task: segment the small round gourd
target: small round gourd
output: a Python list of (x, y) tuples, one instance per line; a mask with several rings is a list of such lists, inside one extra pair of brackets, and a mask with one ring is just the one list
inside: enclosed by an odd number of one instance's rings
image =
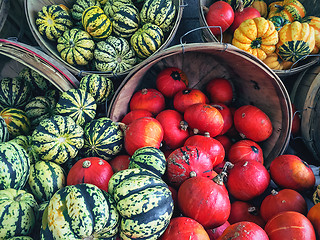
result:
[(90, 8), (88, 7), (96, 6), (100, 7), (101, 5), (99, 1), (97, 0), (76, 0), (72, 6), (71, 10), (71, 14), (73, 19), (81, 25), (82, 15), (85, 9)]
[(103, 9), (106, 15), (110, 18), (112, 18), (115, 12), (117, 12), (121, 6), (123, 6), (125, 4), (132, 4), (132, 1), (130, 0), (107, 0), (105, 4)]
[(281, 1), (276, 1), (269, 4), (268, 7), (269, 10), (268, 19), (274, 16), (280, 16), (286, 19), (290, 22), (299, 21), (306, 15), (306, 11), (303, 5), (300, 1), (296, 0), (285, 0)]
[(32, 142), (32, 138), (31, 135), (23, 136), (25, 135), (20, 135), (14, 138), (15, 139), (10, 140), (10, 142), (14, 142), (23, 147), (25, 151), (26, 151), (30, 161), (30, 165), (35, 163), (35, 162), (39, 160), (39, 156), (38, 155), (33, 148)]

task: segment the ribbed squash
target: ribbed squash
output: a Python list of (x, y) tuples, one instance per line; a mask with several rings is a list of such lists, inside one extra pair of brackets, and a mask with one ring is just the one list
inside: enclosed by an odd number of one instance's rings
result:
[(82, 15), (82, 24), (85, 30), (86, 31), (95, 39), (104, 39), (111, 35), (112, 31), (112, 24), (110, 20), (101, 8), (97, 6), (93, 6), (86, 9), (85, 10)]
[(294, 64), (291, 62), (283, 61), (279, 56), (278, 54), (274, 53), (273, 53), (270, 55), (265, 59), (263, 61), (268, 67), (274, 70), (285, 70), (290, 69), (290, 67)]
[(109, 72), (115, 74), (123, 72), (130, 69), (135, 65), (137, 61), (135, 52), (126, 39), (119, 37), (109, 36), (105, 41), (101, 41), (97, 43), (94, 52), (94, 62), (95, 68), (99, 71)]
[(306, 12), (306, 11), (302, 3), (297, 0), (285, 0), (281, 1), (278, 1), (270, 3), (268, 7), (269, 11), (268, 18), (270, 18), (274, 16), (280, 16), (287, 20), (291, 22), (295, 21), (299, 21), (305, 16)]
[(20, 235), (29, 235), (33, 230), (35, 225), (35, 221), (38, 205), (33, 195), (23, 190), (17, 190), (10, 188), (12, 189), (0, 190), (0, 238), (3, 239), (8, 239), (8, 238)]
[(71, 89), (62, 93), (56, 105), (56, 113), (63, 116), (70, 116), (78, 125), (83, 126), (87, 123), (91, 121), (96, 115), (97, 105), (93, 97), (90, 93), (82, 89)]
[(96, 6), (100, 7), (101, 5), (99, 1), (97, 0), (76, 0), (72, 6), (71, 10), (71, 14), (73, 19), (80, 24), (82, 20), (82, 15), (85, 9), (90, 8), (88, 7)]
[(40, 34), (46, 38), (52, 41), (56, 41), (63, 33), (65, 31), (71, 28), (72, 28), (73, 24), (71, 17), (67, 11), (65, 11), (65, 9), (59, 5), (49, 5), (47, 6), (43, 6), (41, 10), (37, 13), (36, 22), (35, 22), (37, 27)]
[(252, 54), (261, 60), (264, 60), (266, 57), (274, 52), (276, 48), (276, 44), (278, 43), (278, 33), (273, 23), (272, 22), (261, 17), (250, 19), (246, 20), (240, 24), (240, 26), (235, 30), (232, 42), (233, 45)]
[(29, 174), (30, 166), (30, 162), (27, 153), (21, 146), (16, 143), (8, 141), (10, 142), (0, 143), (0, 190), (11, 188), (18, 189), (22, 189), (25, 185), (27, 181)]
[(101, 104), (108, 100), (113, 96), (114, 90), (114, 85), (111, 79), (108, 78), (104, 76), (97, 74), (91, 74), (89, 75), (85, 75), (85, 76), (81, 78), (79, 88), (84, 90), (92, 95), (92, 96), (95, 100), (97, 104)]
[(84, 184), (80, 184), (67, 186), (58, 190), (50, 200), (48, 205), (43, 214), (42, 227), (41, 226), (40, 236), (42, 240), (55, 239), (114, 239), (117, 232), (119, 220), (119, 215), (116, 209), (115, 204), (111, 196), (94, 185), (82, 183)]
[(130, 40), (131, 45), (139, 58), (144, 59), (150, 56), (151, 55), (160, 48), (164, 40), (164, 34), (160, 27), (154, 24), (150, 23), (146, 23), (133, 34)]
[(16, 236), (14, 237), (6, 239), (8, 240), (33, 240), (33, 238), (28, 236)]
[(93, 58), (93, 52), (95, 44), (90, 35), (90, 34), (83, 30), (74, 28), (70, 30), (65, 31), (62, 36), (58, 38), (57, 43), (57, 49), (60, 54), (62, 59), (72, 65), (87, 65)]
[(1, 115), (0, 118), (0, 143), (5, 142), (7, 142), (9, 139), (9, 133), (7, 125), (3, 117)]
[(230, 4), (234, 10), (240, 9), (239, 8), (241, 4), (243, 8), (251, 6), (254, 1), (255, 0), (222, 0)]
[(266, 18), (268, 14), (268, 8), (267, 3), (263, 0), (253, 0), (255, 1), (251, 4), (251, 8), (252, 7), (258, 10), (261, 16), (262, 17)]
[(35, 163), (35, 162), (39, 160), (39, 156), (38, 155), (34, 150), (33, 148), (31, 135), (26, 136), (22, 135), (20, 135), (9, 141), (12, 143), (12, 142), (16, 143), (22, 147), (27, 153), (28, 157), (29, 157), (30, 165)]
[(287, 20), (280, 16), (274, 16), (268, 19), (269, 20), (274, 24), (274, 25), (277, 31), (281, 31), (279, 30), (285, 25), (291, 22)]
[(294, 23), (286, 24), (279, 32), (279, 40), (276, 51), (279, 56), (285, 61), (295, 62), (304, 57), (305, 57), (311, 53), (315, 45), (315, 35), (313, 27), (310, 27), (308, 23), (301, 23), (297, 21), (292, 22)]
[(79, 150), (83, 147), (84, 141), (83, 135), (84, 135), (83, 129), (78, 125), (75, 122), (71, 117), (67, 116), (56, 115), (52, 117), (42, 120), (33, 132), (32, 135), (32, 144), (36, 152), (41, 160), (52, 161), (56, 163), (61, 164), (67, 161), (67, 159), (74, 158), (77, 154)]
[(302, 20), (303, 24), (305, 22), (307, 23), (314, 28), (315, 36), (315, 46), (312, 52), (310, 53), (315, 54), (319, 53), (320, 49), (320, 18), (318, 17), (312, 16), (308, 16), (303, 19)]
[(154, 240), (158, 239), (167, 227), (173, 212), (173, 201), (171, 193), (166, 183), (162, 179), (146, 169), (135, 168), (120, 171), (114, 174), (109, 181), (109, 188), (108, 192), (112, 195), (116, 203), (120, 215), (122, 216), (120, 224), (120, 238), (125, 240), (132, 239), (145, 239)]
[(103, 9), (106, 15), (110, 18), (112, 18), (115, 12), (117, 12), (121, 6), (123, 6), (125, 4), (132, 4), (132, 1), (130, 0), (107, 0), (105, 4)]
[(140, 17), (142, 24), (151, 23), (155, 24), (155, 25), (159, 26), (164, 33), (168, 32), (173, 26), (174, 21), (176, 14), (176, 8), (173, 1), (171, 0), (146, 0), (144, 3), (140, 12)]

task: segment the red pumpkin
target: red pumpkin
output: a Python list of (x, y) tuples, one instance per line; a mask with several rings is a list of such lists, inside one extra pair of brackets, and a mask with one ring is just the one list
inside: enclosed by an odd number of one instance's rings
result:
[(295, 239), (304, 240), (316, 240), (315, 232), (311, 222), (302, 214), (298, 212), (290, 211), (286, 211), (278, 214), (273, 217), (266, 223), (265, 230), (271, 240)]
[(168, 109), (159, 113), (156, 118), (160, 123), (163, 127), (164, 133), (163, 141), (166, 146), (171, 149), (175, 149), (183, 146), (183, 145), (185, 141), (189, 136), (189, 131), (187, 130), (188, 126), (186, 122), (183, 119), (183, 118), (182, 114), (175, 110)]
[(190, 239), (191, 235), (193, 240), (210, 240), (210, 239), (206, 231), (201, 224), (194, 220), (194, 219), (187, 217), (176, 217), (171, 219), (168, 226), (165, 231), (159, 239), (160, 240), (179, 240)]
[(89, 183), (95, 185), (103, 190), (108, 191), (108, 184), (111, 177), (114, 173), (110, 164), (106, 161), (98, 157), (90, 157), (84, 158), (79, 160), (73, 165), (68, 173), (67, 178), (67, 185), (74, 185), (82, 183)]
[(156, 88), (166, 97), (170, 98), (174, 96), (178, 91), (181, 91), (187, 89), (188, 85), (188, 79), (185, 73), (180, 69), (176, 67), (169, 67), (164, 69), (157, 75), (156, 82)]
[(275, 183), (279, 186), (283, 188), (287, 188), (292, 189), (298, 191), (303, 191), (307, 190), (311, 188), (315, 185), (315, 177), (313, 172), (309, 165), (304, 161), (297, 156), (289, 154), (284, 154), (286, 155), (281, 155), (277, 157), (271, 162), (270, 167), (270, 171), (271, 177)]
[(320, 203), (318, 203), (311, 207), (307, 214), (307, 217), (312, 224), (316, 232), (316, 234), (319, 238), (320, 236)]
[(230, 211), (230, 206), (231, 206), (227, 189), (225, 187), (221, 182), (217, 183), (210, 179), (205, 177), (198, 176), (196, 177), (190, 178), (183, 182), (178, 190), (178, 204), (180, 209), (184, 216), (190, 217), (197, 221), (205, 228), (214, 228), (219, 226), (225, 223), (229, 217)]
[(110, 164), (112, 168), (114, 173), (115, 173), (122, 170), (128, 169), (130, 160), (130, 156), (126, 154), (121, 154), (123, 155), (118, 155), (109, 161), (109, 165)]
[(195, 104), (187, 108), (184, 113), (184, 118), (185, 120), (188, 124), (191, 129), (196, 129), (198, 130), (200, 134), (204, 134), (205, 132), (209, 133), (211, 137), (214, 137), (220, 134), (223, 128), (224, 123), (223, 118), (220, 112), (214, 107), (208, 104), (200, 103), (199, 104)]
[(219, 135), (214, 138), (219, 141), (223, 146), (225, 151), (225, 155), (227, 156), (229, 152), (229, 150), (231, 147), (233, 143), (229, 137), (225, 135)]
[(242, 22), (248, 19), (252, 19), (254, 18), (261, 17), (261, 15), (259, 11), (253, 7), (249, 7), (243, 8), (244, 7), (240, 8), (238, 9), (240, 10), (235, 11), (234, 16), (234, 20), (230, 28), (231, 33), (235, 33), (234, 32), (239, 26)]
[(201, 90), (195, 89), (185, 89), (187, 90), (178, 91), (174, 96), (173, 101), (174, 109), (182, 113), (184, 113), (186, 109), (186, 108), (194, 104), (201, 103), (208, 103), (209, 101), (207, 97)]
[(128, 125), (133, 121), (139, 118), (144, 117), (153, 117), (153, 114), (151, 112), (147, 110), (139, 109), (140, 110), (135, 110), (131, 111), (125, 115), (121, 121), (123, 123), (127, 125)]
[(305, 215), (307, 214), (307, 204), (305, 200), (301, 194), (294, 190), (290, 189), (283, 189), (278, 192), (276, 190), (272, 190), (271, 194), (266, 196), (263, 200), (260, 206), (260, 213), (262, 217), (266, 222), (279, 213), (285, 211), (295, 211)]
[(195, 135), (191, 136), (184, 142), (184, 146), (197, 146), (205, 150), (207, 153), (213, 164), (213, 168), (219, 164), (224, 160), (225, 156), (225, 151), (223, 145), (217, 140), (213, 138), (207, 133), (204, 134), (206, 135)]
[(128, 125), (125, 131), (124, 142), (125, 149), (130, 156), (138, 149), (142, 147), (150, 146), (151, 147), (160, 148), (161, 143), (163, 139), (163, 129), (159, 121), (154, 118), (150, 117), (144, 117), (133, 121), (133, 122)]
[(233, 201), (231, 205), (231, 210), (230, 215), (228, 219), (229, 223), (232, 224), (239, 222), (246, 221), (253, 222), (260, 226), (262, 228), (264, 228), (265, 224), (265, 222), (262, 218), (257, 208), (252, 204), (248, 202), (240, 201)]
[(227, 227), (231, 225), (230, 224), (227, 220), (225, 223), (215, 228), (211, 229), (206, 229), (207, 232), (209, 236), (210, 240), (217, 240), (222, 234)]
[(230, 147), (228, 155), (228, 159), (231, 163), (235, 163), (242, 160), (247, 161), (257, 161), (263, 164), (264, 163), (263, 152), (261, 148), (258, 144), (253, 141), (249, 140), (240, 140), (235, 143)]
[(154, 115), (156, 115), (165, 108), (165, 99), (163, 95), (157, 90), (152, 88), (148, 89), (144, 88), (144, 89), (138, 91), (133, 94), (129, 104), (130, 108), (131, 111), (140, 109), (149, 111), (150, 112)]
[(210, 178), (213, 178), (216, 173), (213, 170), (213, 164), (211, 160), (208, 156), (206, 151), (199, 147), (195, 146), (185, 146), (175, 150), (171, 153), (167, 159), (167, 164), (166, 175), (169, 184), (175, 187), (179, 187), (183, 182), (189, 178), (197, 176), (201, 176)]
[(292, 104), (291, 103), (293, 115), (292, 123), (292, 127), (291, 132), (294, 136), (299, 134), (298, 133), (300, 132), (301, 119), (301, 116), (299, 112), (297, 111), (296, 107)]
[(214, 103), (222, 103), (226, 105), (228, 105), (232, 102), (233, 98), (233, 87), (230, 81), (224, 78), (214, 78), (207, 83), (206, 87), (206, 91), (209, 95), (209, 99)]
[(223, 118), (224, 123), (223, 128), (220, 134), (221, 135), (225, 134), (233, 125), (233, 113), (232, 115), (231, 111), (225, 104), (221, 103), (217, 103), (213, 104), (210, 105), (214, 106), (220, 112)]
[(273, 130), (272, 123), (268, 116), (259, 108), (252, 105), (246, 105), (238, 108), (234, 113), (234, 125), (236, 129), (244, 139), (245, 138), (252, 140), (256, 142), (260, 142), (265, 140), (271, 136)]
[(231, 5), (226, 2), (222, 1), (218, 1), (210, 5), (209, 9), (205, 16), (206, 21), (209, 27), (210, 26), (215, 26), (214, 28), (210, 28), (212, 34), (217, 35), (221, 34), (222, 31), (222, 33), (228, 29), (233, 22), (234, 18), (234, 12), (231, 6)]
[(244, 201), (248, 201), (262, 194), (267, 188), (270, 182), (270, 176), (267, 170), (264, 165), (257, 161), (240, 161), (235, 163), (233, 167), (229, 170), (228, 175), (227, 183), (226, 184), (229, 191), (231, 195), (233, 195), (236, 199)]
[(258, 225), (252, 222), (244, 221), (233, 224), (226, 228), (222, 235), (217, 239), (220, 240), (269, 240), (268, 236), (264, 230)]

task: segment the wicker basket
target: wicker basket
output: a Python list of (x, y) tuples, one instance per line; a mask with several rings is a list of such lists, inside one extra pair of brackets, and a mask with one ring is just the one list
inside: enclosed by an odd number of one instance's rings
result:
[(282, 82), (276, 74), (268, 68), (247, 57), (243, 52), (231, 45), (226, 49), (224, 45), (217, 43), (194, 43), (189, 44), (173, 46), (151, 57), (143, 64), (131, 71), (121, 84), (110, 103), (108, 111), (108, 116), (115, 121), (120, 121), (129, 110), (129, 102), (134, 92), (143, 88), (156, 88), (155, 83), (156, 76), (162, 69), (173, 66), (181, 68), (187, 75), (189, 79), (189, 87), (204, 90), (205, 84), (214, 77), (223, 77), (232, 81), (235, 89), (237, 102), (243, 105), (248, 104), (252, 104), (260, 108), (267, 113), (272, 122), (274, 130), (270, 138), (260, 144), (264, 152), (266, 167), (277, 156), (285, 151), (288, 143), (291, 129), (292, 116), (291, 103), (289, 96)]
[[(84, 70), (71, 65), (66, 62), (62, 60), (56, 48), (56, 44), (53, 43), (43, 38), (40, 34), (35, 24), (35, 20), (37, 15), (37, 12), (40, 11), (43, 6), (54, 4), (63, 4), (68, 7), (71, 8), (75, 0), (24, 0), (25, 5), (25, 9), (27, 20), (33, 35), (36, 40), (40, 46), (43, 50), (62, 64), (66, 67), (69, 71), (78, 76), (82, 76), (95, 73), (111, 78), (119, 78), (123, 77), (129, 73), (133, 68), (128, 70), (124, 72), (118, 73), (115, 75), (109, 72), (85, 71)], [(175, 22), (173, 27), (169, 34), (167, 34), (166, 39), (159, 49), (155, 52), (158, 52), (166, 48), (170, 44), (174, 37), (178, 28), (180, 21), (182, 17), (182, 13), (184, 8), (183, 0), (174, 0), (175, 5), (177, 10), (177, 13), (175, 18)]]
[[(205, 19), (205, 11), (204, 9), (209, 7), (213, 3), (217, 0), (199, 0), (199, 12), (200, 10), (199, 17), (200, 25), (202, 28), (202, 35), (203, 41), (210, 42), (222, 42), (222, 40), (213, 35)], [(319, 62), (319, 56), (310, 56), (294, 64), (292, 68), (287, 70), (273, 70), (279, 77), (283, 77), (292, 75), (298, 73)], [(320, 2), (317, 0), (298, 0), (303, 4), (307, 11), (307, 15), (320, 17)], [(258, 60), (260, 65), (261, 64), (265, 65), (259, 59), (254, 57), (253, 55), (249, 54), (254, 59)], [(268, 5), (276, 0), (264, 0)]]

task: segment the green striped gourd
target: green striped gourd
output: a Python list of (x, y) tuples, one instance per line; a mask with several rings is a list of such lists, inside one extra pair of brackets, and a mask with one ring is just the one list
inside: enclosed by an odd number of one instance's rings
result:
[(112, 25), (113, 33), (117, 36), (125, 38), (129, 38), (130, 37), (138, 30), (140, 22), (139, 12), (137, 8), (132, 4), (124, 4), (113, 14), (112, 21)]
[(274, 25), (277, 31), (281, 31), (279, 30), (285, 25), (291, 22), (287, 20), (280, 16), (274, 16), (268, 19), (268, 20), (272, 22)]
[(83, 12), (82, 19), (82, 24), (85, 30), (86, 31), (95, 39), (104, 39), (111, 35), (112, 31), (112, 24), (110, 20), (101, 8), (97, 6), (93, 6), (88, 8)]
[(104, 101), (110, 100), (114, 93), (114, 85), (111, 79), (108, 78), (104, 76), (97, 74), (92, 74), (88, 75), (85, 75), (85, 76), (81, 78), (79, 88), (84, 90), (92, 95), (92, 96), (95, 100), (97, 104), (101, 104), (106, 102)]
[(7, 125), (3, 117), (1, 115), (0, 117), (0, 143), (5, 142), (9, 140), (9, 133)]
[(9, 77), (5, 77), (7, 78), (2, 78), (0, 81), (0, 107), (1, 109), (9, 107), (18, 108), (23, 108), (30, 98), (31, 94), (31, 87), (29, 83), (22, 78), (20, 77), (15, 77), (11, 78)]
[(99, 1), (95, 0), (76, 0), (74, 4), (72, 5), (71, 12), (72, 18), (76, 21), (81, 23), (82, 17), (82, 15), (85, 9), (90, 8), (88, 7), (96, 6), (100, 7), (101, 5)]
[(105, 4), (103, 9), (106, 15), (110, 18), (112, 18), (115, 12), (119, 10), (120, 7), (124, 4), (132, 4), (132, 1), (130, 0), (107, 0)]
[(94, 118), (96, 114), (97, 105), (92, 95), (84, 90), (82, 89), (71, 89), (62, 93), (56, 105), (56, 113), (63, 116), (70, 116), (78, 125), (83, 126)]
[(71, 17), (69, 14), (62, 6), (58, 5), (46, 5), (48, 6), (43, 6), (41, 10), (37, 13), (36, 22), (35, 22), (38, 29), (39, 33), (47, 39), (52, 41), (56, 41), (63, 33), (65, 31), (71, 28), (72, 28), (73, 24)]
[(22, 189), (25, 185), (27, 181), (29, 175), (30, 165), (30, 161), (28, 157), (27, 153), (21, 146), (16, 143), (8, 141), (10, 142), (0, 143), (0, 190), (11, 188), (18, 189)]
[(32, 98), (26, 105), (24, 110), (31, 124), (31, 128), (34, 129), (42, 120), (50, 117), (54, 115), (55, 111), (56, 101), (52, 98), (48, 98), (44, 96), (37, 96), (33, 98)]
[(163, 32), (168, 32), (173, 27), (173, 23), (176, 15), (176, 8), (174, 4), (173, 0), (146, 0), (144, 3), (140, 12), (140, 17), (142, 24), (148, 23), (152, 23), (158, 26), (162, 29)]
[(35, 162), (39, 160), (39, 156), (38, 155), (33, 148), (32, 142), (32, 138), (31, 135), (23, 136), (25, 135), (21, 135), (14, 138), (15, 139), (10, 140), (10, 142), (14, 142), (18, 144), (19, 145), (24, 148), (24, 149), (27, 153), (28, 157), (29, 157), (30, 165), (35, 163)]
[(148, 57), (154, 53), (157, 49), (159, 49), (162, 44), (164, 40), (164, 36), (163, 32), (160, 27), (154, 24), (150, 23), (146, 23), (133, 34), (130, 40), (131, 45), (139, 58), (144, 59)]
[(7, 125), (9, 133), (9, 139), (12, 139), (20, 135), (28, 135), (30, 130), (31, 126), (30, 122), (24, 110), (19, 109), (15, 108), (5, 108), (0, 112), (0, 116), (4, 119)]
[(83, 30), (75, 28), (65, 31), (62, 36), (58, 38), (57, 43), (57, 50), (60, 54), (61, 58), (68, 63), (74, 66), (78, 65), (82, 66), (83, 65), (87, 65), (93, 58), (93, 51), (95, 47), (95, 44), (90, 34)]
[(37, 201), (40, 202), (49, 201), (55, 192), (66, 185), (66, 177), (63, 168), (59, 165), (53, 162), (49, 161), (38, 161), (30, 166), (30, 174), (28, 180), (28, 185)]
[(96, 44), (96, 48), (94, 51), (94, 60), (95, 68), (100, 71), (108, 72), (112, 72), (114, 74), (120, 73), (128, 70), (132, 68), (136, 64), (137, 60), (135, 52), (126, 39), (119, 37), (109, 36), (105, 41), (101, 41)]
[(56, 239), (112, 239), (111, 233), (113, 231), (119, 220), (119, 215), (110, 197), (105, 196), (109, 193), (104, 192), (94, 185), (82, 183), (83, 184), (69, 185), (60, 189), (56, 192), (50, 200), (48, 205), (44, 212), (40, 234), (41, 240)]
[(144, 147), (137, 149), (134, 153), (130, 158), (129, 167), (129, 169), (134, 168), (143, 168), (153, 172), (154, 173), (160, 177), (165, 173), (166, 167), (166, 160), (165, 156), (163, 152), (157, 148), (153, 147)]
[(154, 240), (158, 239), (167, 227), (171, 218), (173, 211), (173, 201), (171, 193), (166, 183), (159, 177), (148, 170), (139, 168), (121, 170), (114, 174), (109, 181), (108, 191), (113, 197), (117, 205), (117, 209), (122, 217), (120, 223), (120, 235), (121, 239), (145, 239)]
[(84, 141), (83, 135), (84, 135), (82, 127), (75, 123), (75, 122), (71, 117), (67, 116), (56, 115), (52, 117), (42, 120), (33, 132), (32, 135), (32, 144), (34, 147), (34, 149), (39, 156), (40, 160), (52, 161), (58, 164), (61, 164), (67, 161), (67, 159), (75, 157), (80, 149), (83, 147)]
[(251, 6), (254, 1), (255, 0), (222, 0), (230, 4), (233, 9), (236, 10), (240, 8), (241, 7), (243, 8)]
[(87, 157), (100, 157), (107, 161), (113, 158), (123, 149), (123, 145), (124, 135), (118, 124), (114, 123), (110, 118), (104, 117), (100, 117), (102, 118), (95, 119), (88, 123), (84, 128), (84, 144), (83, 148)]
[(8, 240), (33, 240), (33, 238), (28, 236), (16, 236), (14, 237), (6, 239)]
[(8, 238), (20, 235), (29, 235), (32, 231), (35, 225), (35, 217), (37, 210), (38, 205), (33, 195), (23, 190), (11, 189), (0, 190), (0, 239), (8, 239)]

